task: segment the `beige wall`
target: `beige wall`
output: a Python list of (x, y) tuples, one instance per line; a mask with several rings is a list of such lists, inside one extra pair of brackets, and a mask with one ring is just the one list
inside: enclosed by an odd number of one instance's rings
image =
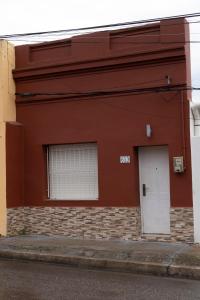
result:
[(14, 47), (6, 41), (0, 41), (0, 235), (6, 235), (7, 226), (6, 213), (6, 121), (16, 121), (15, 98), (15, 87), (14, 82), (12, 78), (12, 70), (15, 65), (15, 58)]

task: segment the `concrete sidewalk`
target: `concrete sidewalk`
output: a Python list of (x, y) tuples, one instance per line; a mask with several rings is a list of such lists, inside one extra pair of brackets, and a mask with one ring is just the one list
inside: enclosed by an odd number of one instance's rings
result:
[(91, 268), (107, 268), (111, 270), (144, 274), (150, 274), (162, 276), (169, 276), (196, 279), (200, 279), (200, 246), (181, 243), (137, 241), (123, 241), (83, 240), (69, 239), (64, 236), (17, 236), (19, 237), (0, 238), (0, 257), (5, 258), (23, 259), (35, 261), (39, 261), (68, 264), (67, 265)]

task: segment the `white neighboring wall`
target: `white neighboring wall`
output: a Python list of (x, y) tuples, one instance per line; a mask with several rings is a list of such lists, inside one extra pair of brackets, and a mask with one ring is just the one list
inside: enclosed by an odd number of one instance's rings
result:
[(190, 122), (191, 128), (191, 148), (192, 168), (192, 177), (193, 199), (193, 203), (194, 225), (194, 242), (199, 243), (200, 243), (200, 104), (192, 104), (191, 109), (191, 113), (190, 117), (191, 123)]

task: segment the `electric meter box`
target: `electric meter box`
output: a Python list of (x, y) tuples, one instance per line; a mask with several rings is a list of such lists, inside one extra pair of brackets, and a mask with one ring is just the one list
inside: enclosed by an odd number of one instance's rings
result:
[(184, 167), (183, 156), (179, 156), (181, 157), (173, 157), (173, 164), (174, 172), (177, 173), (183, 173), (184, 171)]

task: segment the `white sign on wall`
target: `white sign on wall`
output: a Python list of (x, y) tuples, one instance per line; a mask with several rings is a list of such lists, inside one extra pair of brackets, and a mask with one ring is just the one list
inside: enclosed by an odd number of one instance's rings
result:
[(120, 156), (120, 163), (123, 164), (129, 164), (130, 162), (130, 156)]

